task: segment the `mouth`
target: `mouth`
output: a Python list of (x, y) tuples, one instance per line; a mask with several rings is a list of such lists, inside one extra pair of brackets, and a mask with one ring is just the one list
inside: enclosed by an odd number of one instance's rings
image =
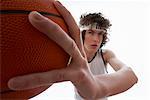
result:
[(91, 47), (96, 48), (99, 46), (95, 44), (94, 44), (92, 45), (91, 46)]

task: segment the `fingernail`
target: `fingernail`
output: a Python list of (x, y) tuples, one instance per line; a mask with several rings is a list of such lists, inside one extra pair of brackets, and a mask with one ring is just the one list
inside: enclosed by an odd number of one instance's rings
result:
[(15, 84), (17, 83), (12, 79), (8, 82), (8, 87), (13, 90), (17, 90), (19, 86), (19, 84)]
[(59, 3), (61, 5), (63, 4), (61, 2), (56, 0), (56, 3)]
[(45, 19), (45, 17), (36, 11), (33, 11), (32, 14), (33, 14), (33, 18), (37, 20), (42, 20), (44, 17)]

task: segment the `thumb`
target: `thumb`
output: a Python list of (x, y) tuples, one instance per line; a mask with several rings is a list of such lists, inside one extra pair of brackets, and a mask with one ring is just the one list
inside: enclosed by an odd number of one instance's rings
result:
[(58, 82), (67, 81), (66, 76), (67, 76), (66, 73), (67, 73), (65, 69), (61, 69), (57, 70), (54, 70), (46, 72), (38, 73), (31, 74), (22, 76), (15, 77), (9, 80), (8, 83), (8, 87), (13, 90), (24, 90), (36, 88), (42, 86), (48, 85), (52, 85), (54, 83)]

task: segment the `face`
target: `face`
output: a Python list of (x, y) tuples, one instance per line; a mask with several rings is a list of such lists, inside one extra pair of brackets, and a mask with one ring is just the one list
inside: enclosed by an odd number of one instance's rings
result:
[(99, 29), (89, 28), (91, 29), (87, 29), (85, 35), (84, 46), (86, 51), (93, 53), (96, 53), (99, 48), (100, 48), (103, 38), (103, 34), (107, 33), (105, 32), (107, 31), (103, 29)]

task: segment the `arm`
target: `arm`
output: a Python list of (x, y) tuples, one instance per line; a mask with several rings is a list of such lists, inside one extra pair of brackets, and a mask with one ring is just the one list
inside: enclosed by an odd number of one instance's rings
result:
[(112, 51), (108, 50), (107, 49), (104, 53), (104, 59), (105, 59), (107, 63), (109, 63), (116, 72), (109, 74), (95, 76), (96, 79), (99, 83), (104, 84), (105, 88), (106, 86), (107, 94), (108, 96), (120, 93), (124, 91), (125, 91), (131, 87), (136, 83), (137, 83), (137, 79), (138, 80), (136, 76), (130, 67), (129, 67), (120, 61), (115, 55)]
[[(130, 67), (127, 66), (118, 59), (112, 51), (108, 50), (107, 49), (104, 53), (104, 58), (106, 61), (106, 62), (110, 64), (116, 72), (109, 74), (96, 75), (96, 76), (91, 75), (91, 72), (88, 70), (84, 72), (84, 71), (79, 75), (77, 76), (78, 81), (73, 81), (73, 83), (76, 87), (79, 93), (82, 97), (87, 99), (92, 100), (96, 98), (101, 98), (117, 94), (125, 91), (132, 87), (137, 81), (138, 80), (136, 76)], [(87, 91), (90, 91), (88, 95)]]
[[(99, 97), (102, 97), (114, 94), (114, 93), (118, 93), (124, 90), (130, 86), (126, 86), (126, 87), (122, 89), (123, 83), (116, 82), (112, 83), (115, 85), (112, 85), (108, 84), (114, 80), (118, 80), (118, 78), (125, 78), (120, 74), (125, 73), (126, 73), (126, 69), (119, 70), (115, 73), (113, 74), (105, 75), (93, 76), (90, 71), (89, 67), (83, 47), (81, 41), (76, 41), (81, 39), (77, 38), (80, 36), (78, 34), (76, 39), (76, 34), (74, 37), (74, 33), (71, 33), (73, 39), (68, 36), (57, 24), (41, 15), (36, 12), (32, 12), (29, 16), (29, 19), (32, 25), (40, 31), (42, 32), (59, 45), (72, 57), (71, 61), (66, 68), (62, 69), (54, 70), (46, 72), (39, 73), (35, 73), (28, 75), (20, 76), (13, 78), (9, 80), (8, 85), (11, 89), (16, 90), (24, 90), (34, 88), (41, 86), (47, 85), (58, 82), (69, 80), (73, 83), (79, 92), (81, 96), (82, 96), (87, 99), (92, 100)], [(112, 64), (114, 64), (110, 62), (115, 62), (111, 56), (108, 60), (111, 64)], [(115, 89), (119, 87), (116, 85), (120, 85), (121, 84), (120, 90)], [(73, 28), (69, 28), (70, 31)], [(112, 91), (108, 89), (113, 89), (113, 91)], [(52, 33), (57, 33), (55, 34), (50, 34)], [(122, 76), (119, 77), (118, 74)], [(60, 8), (58, 8), (60, 12)], [(75, 31), (77, 30), (73, 30), (71, 31)], [(68, 23), (70, 22), (65, 21)], [(60, 7), (62, 7), (61, 4)], [(66, 9), (62, 8), (63, 9), (65, 10)]]

